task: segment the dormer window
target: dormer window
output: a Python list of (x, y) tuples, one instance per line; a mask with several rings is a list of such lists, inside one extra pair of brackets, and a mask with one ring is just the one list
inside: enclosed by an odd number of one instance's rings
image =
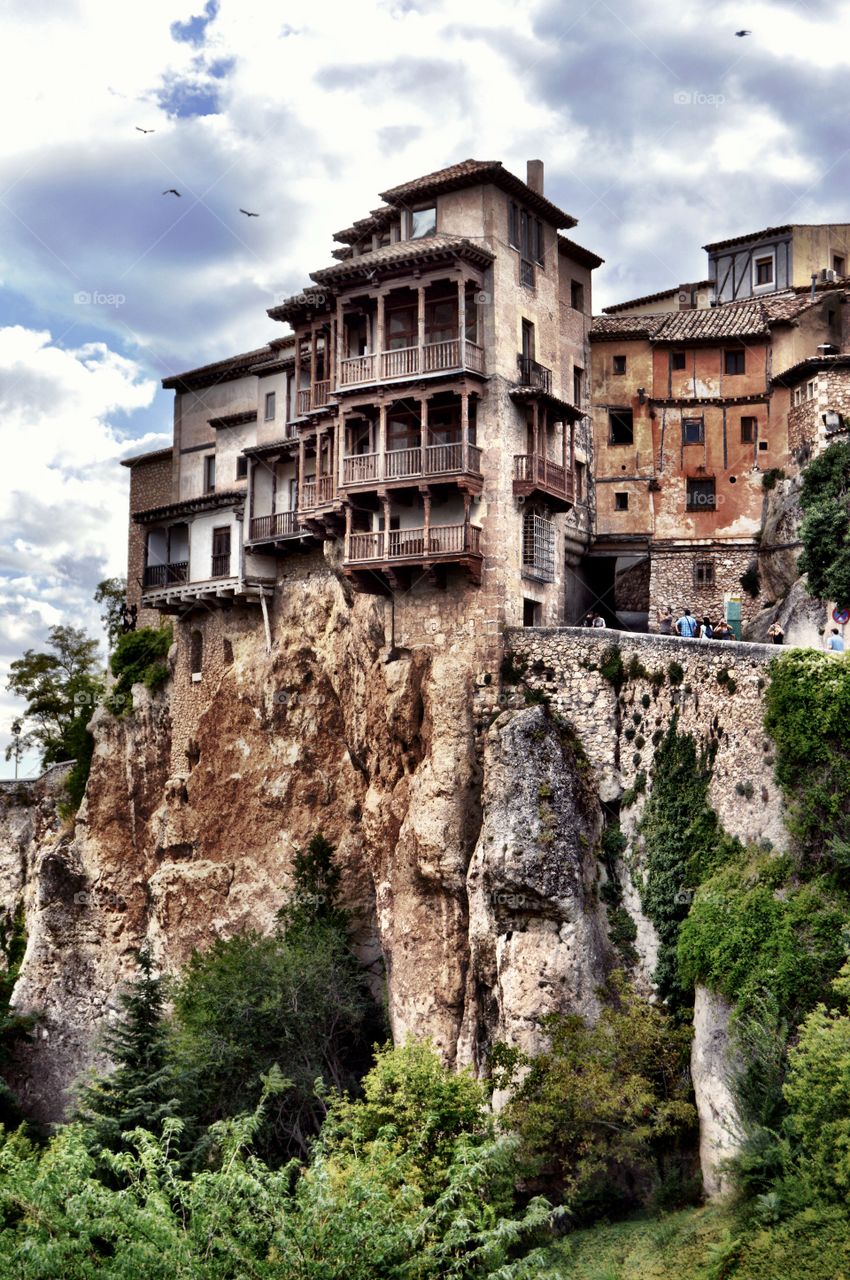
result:
[(411, 210), (408, 215), (409, 221), (409, 238), (414, 239), (427, 237), (435, 234), (437, 229), (436, 206), (432, 206), (417, 210)]

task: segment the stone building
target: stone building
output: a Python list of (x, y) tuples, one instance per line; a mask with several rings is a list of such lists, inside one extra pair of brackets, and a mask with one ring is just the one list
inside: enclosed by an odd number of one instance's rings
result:
[(709, 257), (709, 276), (714, 285), (714, 297), (718, 303), (755, 298), (788, 288), (809, 289), (812, 283), (828, 283), (847, 277), (850, 260), (850, 224), (793, 224), (765, 229), (703, 246)]
[(588, 475), (592, 460), (589, 402), (591, 272), (603, 261), (562, 234), (577, 222), (543, 195), (543, 163), (531, 160), (525, 183), (497, 163), (470, 160), (384, 191), (380, 207), (335, 235), (334, 264), (314, 272), (304, 290), (268, 313), (293, 331), (264, 347), (164, 380), (176, 392), (170, 491), (147, 502), (143, 483), (154, 459), (134, 459), (130, 572), (146, 609), (172, 614), (241, 602), (267, 611), (284, 564), (295, 555), (317, 553), (357, 591), (391, 596), (411, 618), (420, 607), (460, 616), (490, 635), (504, 625), (555, 623), (585, 607), (578, 568), (591, 534)]
[(844, 286), (828, 281), (816, 288), (783, 290), (743, 301), (657, 312), (610, 312), (593, 320), (592, 392), (594, 435), (595, 538), (588, 562), (587, 579), (615, 617), (634, 626), (654, 625), (656, 610), (689, 604), (699, 616), (719, 617), (730, 597), (739, 597), (745, 623), (760, 604), (742, 590), (741, 578), (755, 561), (762, 526), (765, 472), (785, 470), (805, 433), (815, 447), (814, 415), (790, 404), (798, 382), (825, 387), (818, 395), (825, 405), (844, 366), (839, 352), (846, 350)]

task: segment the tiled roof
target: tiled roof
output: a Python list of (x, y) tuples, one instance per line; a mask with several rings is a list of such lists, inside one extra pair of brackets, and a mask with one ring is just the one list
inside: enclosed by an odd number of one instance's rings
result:
[(557, 240), (559, 252), (563, 253), (575, 261), (592, 269), (602, 265), (605, 260), (567, 237), (559, 234)]
[(666, 313), (631, 316), (597, 316), (593, 317), (590, 333), (592, 339), (604, 340), (622, 338), (627, 339), (652, 337), (668, 318)]
[(133, 513), (134, 522), (141, 524), (199, 511), (213, 509), (245, 501), (245, 490), (231, 490), (208, 494), (166, 505)]
[(247, 372), (251, 365), (255, 365), (263, 359), (270, 359), (275, 356), (267, 343), (264, 347), (190, 370), (175, 374), (162, 380), (162, 384), (165, 389), (185, 390), (224, 381), (242, 372)]
[(366, 236), (382, 228), (399, 216), (398, 210), (390, 206), (383, 206), (372, 211), (368, 217), (355, 221), (351, 226), (333, 234), (333, 240), (349, 245), (360, 241)]
[(767, 336), (773, 325), (793, 322), (798, 315), (823, 300), (825, 294), (820, 294), (813, 300), (810, 295), (787, 293), (767, 297), (728, 303), (713, 307), (635, 316), (609, 315), (594, 317), (591, 332), (592, 339), (607, 340), (616, 338), (645, 337), (655, 342), (684, 343)]
[(248, 424), (257, 420), (257, 410), (253, 409), (210, 418), (207, 423), (214, 429), (226, 429)]
[(120, 460), (122, 465), (131, 468), (137, 465), (163, 459), (172, 455), (173, 451), (173, 446), (151, 451), (145, 453), (136, 455)]
[(773, 376), (771, 380), (771, 385), (792, 386), (805, 378), (809, 373), (832, 368), (850, 368), (850, 353), (835, 353), (833, 354), (810, 357)]
[(573, 227), (578, 220), (556, 206), (544, 196), (532, 190), (527, 184), (504, 168), (500, 161), (480, 161), (468, 159), (461, 162), (404, 183), (380, 193), (382, 199), (392, 205), (404, 205), (411, 201), (484, 182), (490, 182), (515, 195), (528, 207), (547, 219), (558, 227)]
[(790, 232), (794, 229), (792, 224), (780, 226), (769, 227), (762, 230), (741, 235), (709, 244), (704, 245), (703, 248), (707, 253), (744, 243)]
[(628, 308), (673, 297), (684, 291), (707, 287), (714, 283), (711, 279), (695, 282), (685, 282), (667, 290), (629, 300), (603, 308), (604, 314), (616, 314)]
[(330, 300), (327, 290), (309, 284), (301, 292), (286, 299), (276, 307), (268, 309), (267, 313), (271, 319), (284, 321), (293, 319), (305, 311), (311, 311), (317, 308), (324, 308)]
[(394, 268), (452, 257), (462, 257), (479, 266), (487, 266), (493, 259), (494, 255), (482, 245), (476, 245), (464, 237), (437, 234), (419, 239), (399, 241), (376, 250), (344, 261), (330, 267), (311, 273), (311, 278), (319, 284), (331, 284), (370, 278), (373, 273), (390, 271)]

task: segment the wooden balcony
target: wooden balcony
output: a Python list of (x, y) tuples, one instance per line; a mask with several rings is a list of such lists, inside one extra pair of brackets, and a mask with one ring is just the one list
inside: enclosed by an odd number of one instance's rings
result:
[(416, 345), (384, 352), (343, 359), (340, 366), (340, 387), (346, 387), (369, 383), (389, 381), (418, 375), (467, 370), (484, 374), (484, 348), (470, 340), (454, 339), (426, 343), (421, 347)]
[(514, 496), (531, 497), (540, 497), (556, 510), (566, 510), (573, 506), (575, 498), (574, 477), (564, 466), (540, 455), (524, 454), (514, 456), (514, 469), (513, 490)]
[(313, 383), (311, 387), (300, 389), (297, 394), (297, 416), (302, 417), (327, 405), (329, 401), (331, 384), (329, 378)]
[(426, 532), (425, 526), (378, 532), (351, 532), (347, 539), (344, 569), (365, 590), (376, 590), (375, 581), (362, 575), (364, 570), (381, 575), (393, 588), (402, 581), (397, 571), (405, 569), (435, 573), (439, 566), (455, 565), (465, 569), (476, 582), (480, 581), (482, 558), (480, 547), (481, 528), (467, 523), (455, 525), (431, 525)]
[(268, 542), (301, 537), (304, 532), (299, 520), (298, 512), (286, 511), (253, 518), (250, 525), (250, 542)]
[(144, 568), (142, 586), (144, 590), (156, 589), (188, 582), (189, 561), (166, 564), (149, 565)]
[(343, 460), (343, 483), (344, 487), (373, 486), (378, 483), (417, 479), (422, 480), (437, 480), (454, 476), (469, 475), (479, 479), (481, 475), (481, 449), (469, 444), (465, 463), (462, 444), (458, 442), (386, 451), (383, 455), (377, 452), (349, 457)]
[(304, 482), (301, 489), (302, 509), (309, 510), (321, 506), (331, 504), (335, 497), (334, 476), (320, 476), (316, 480)]

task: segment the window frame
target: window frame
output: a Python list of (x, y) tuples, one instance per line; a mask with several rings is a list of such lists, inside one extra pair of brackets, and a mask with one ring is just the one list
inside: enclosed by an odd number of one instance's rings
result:
[(716, 586), (715, 563), (713, 558), (693, 561), (693, 585), (695, 590), (703, 590), (712, 589)]
[[(705, 443), (705, 427), (704, 416), (682, 417), (681, 421), (682, 441), (682, 446), (701, 445)], [(698, 428), (698, 434), (696, 439), (687, 439), (687, 427), (692, 427), (695, 423)]]
[(629, 512), (629, 495), (628, 491), (614, 491), (614, 512)]
[[(628, 408), (621, 409), (608, 409), (608, 442), (611, 447), (626, 447), (633, 446), (634, 442), (634, 414), (632, 409)], [(618, 440), (614, 439), (614, 418), (624, 419), (627, 415), (629, 419), (630, 436), (628, 440)], [(625, 421), (623, 425), (625, 428)]]
[[(407, 210), (407, 240), (427, 239), (437, 233), (437, 201), (433, 203), (427, 203)], [(415, 222), (417, 215), (426, 214), (433, 211), (433, 226), (423, 233), (415, 234)]]
[(214, 453), (204, 455), (203, 462), (203, 482), (205, 494), (216, 492), (216, 455)]
[[(627, 356), (623, 354), (614, 354), (612, 357), (612, 372), (614, 376), (625, 376), (627, 372)], [(621, 367), (618, 367), (618, 362), (621, 362)]]
[[(746, 351), (744, 347), (738, 348), (724, 348), (724, 376), (734, 377), (739, 376), (743, 376), (746, 372)], [(740, 363), (741, 367), (738, 369), (729, 369), (730, 362)]]
[(571, 278), (570, 287), (570, 303), (571, 309), (583, 314), (585, 310), (584, 301), (585, 292), (583, 282)]
[[(684, 371), (687, 367), (687, 353), (684, 349), (678, 350), (679, 349), (670, 351), (670, 372)], [(680, 359), (681, 363), (678, 362)]]
[[(753, 256), (752, 265), (752, 289), (766, 289), (775, 287), (776, 279), (776, 257), (775, 250), (770, 249)], [(770, 279), (765, 281), (758, 281), (759, 268), (769, 261), (770, 267)]]
[[(717, 512), (717, 500), (716, 477), (686, 477), (686, 511), (690, 513)], [(695, 501), (696, 493), (700, 491), (707, 491), (710, 486), (712, 502)]]
[(248, 471), (248, 458), (243, 454), (239, 454), (236, 459), (236, 469), (235, 478), (237, 481), (247, 479)]
[[(743, 444), (754, 444), (758, 437), (758, 418), (751, 415), (743, 415), (740, 420), (740, 442)], [(749, 433), (746, 432), (749, 427)]]
[(264, 422), (274, 421), (276, 414), (276, 391), (270, 391), (265, 393), (264, 406)]

